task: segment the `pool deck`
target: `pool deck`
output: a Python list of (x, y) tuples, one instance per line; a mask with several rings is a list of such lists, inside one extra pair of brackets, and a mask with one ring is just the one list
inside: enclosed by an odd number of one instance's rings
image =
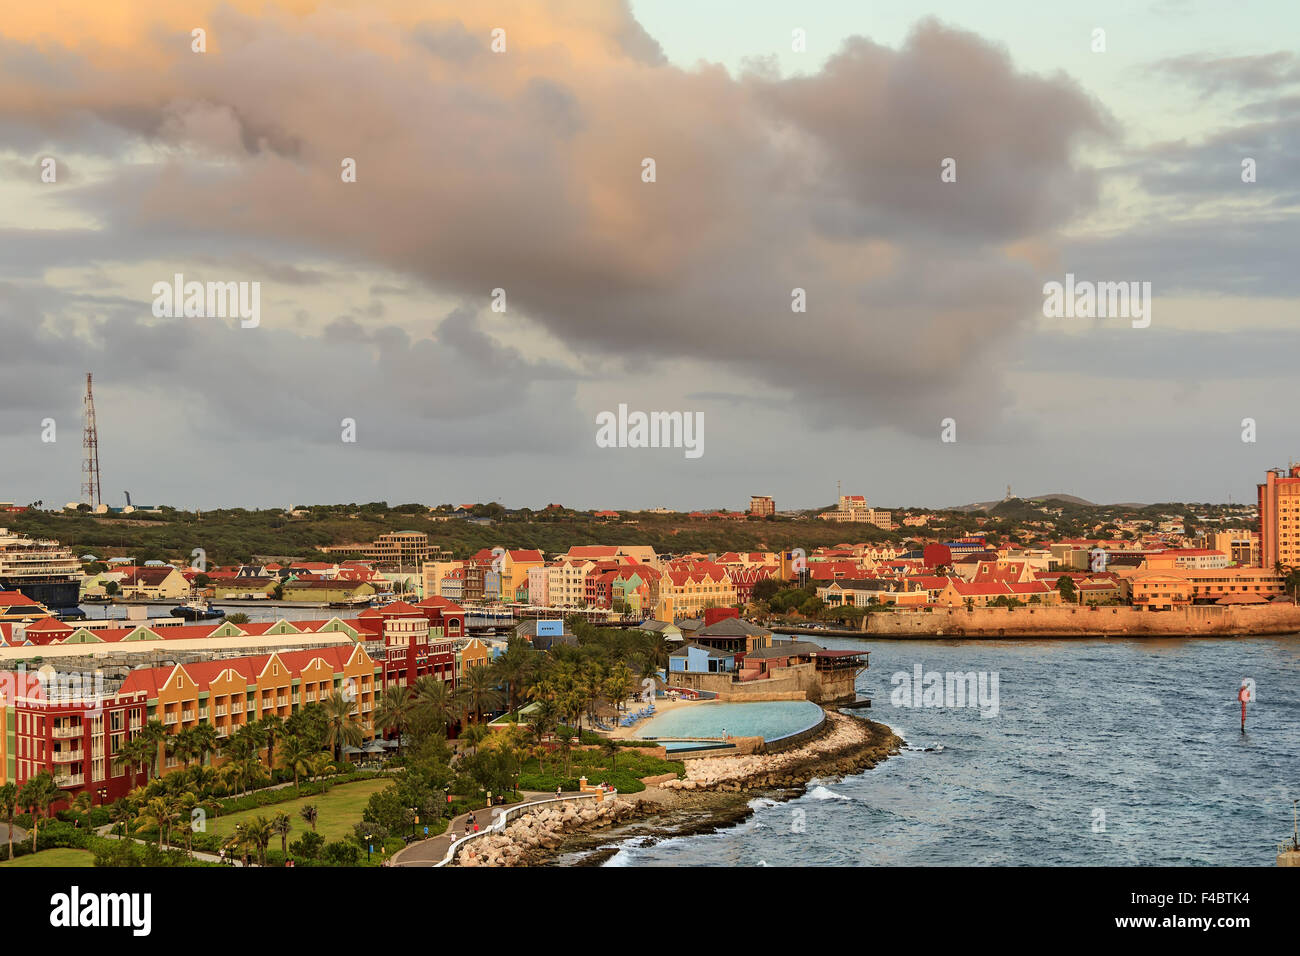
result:
[[(655, 703), (655, 714), (651, 717), (646, 718), (631, 727), (616, 726), (613, 731), (595, 731), (613, 739), (639, 738), (640, 729), (655, 718), (676, 709), (703, 703), (705, 701), (683, 699), (673, 700), (669, 698), (656, 698)], [(629, 712), (633, 712), (644, 707), (644, 704), (632, 704)], [(655, 746), (654, 741), (647, 741), (647, 746)]]

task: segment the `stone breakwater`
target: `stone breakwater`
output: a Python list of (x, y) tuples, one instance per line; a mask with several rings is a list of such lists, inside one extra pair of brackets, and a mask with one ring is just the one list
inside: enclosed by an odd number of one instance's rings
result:
[(597, 832), (644, 817), (688, 817), (696, 822), (675, 830), (675, 834), (707, 832), (739, 822), (751, 813), (746, 797), (729, 796), (747, 791), (796, 790), (815, 777), (844, 776), (870, 769), (900, 750), (905, 742), (882, 724), (827, 710), (823, 733), (799, 746), (779, 753), (720, 756), (686, 761), (686, 778), (667, 780), (638, 793), (586, 805), (568, 803), (523, 814), (500, 833), (489, 834), (464, 846), (455, 859), (462, 866), (528, 866), (546, 862), (564, 847), (594, 839)]
[(790, 750), (778, 753), (712, 757), (686, 761), (686, 778), (666, 782), (660, 785), (664, 790), (687, 791), (740, 791), (801, 787), (814, 777), (849, 775), (873, 768), (881, 761), (898, 752), (905, 742), (882, 724), (827, 711), (824, 732), (816, 738)]
[(470, 842), (458, 852), (455, 863), (461, 866), (486, 866), (493, 867), (527, 865), (539, 855), (555, 849), (567, 833), (603, 828), (641, 816), (650, 811), (642, 803), (615, 797), (584, 805), (567, 803), (523, 814), (505, 827), (501, 833), (491, 834)]

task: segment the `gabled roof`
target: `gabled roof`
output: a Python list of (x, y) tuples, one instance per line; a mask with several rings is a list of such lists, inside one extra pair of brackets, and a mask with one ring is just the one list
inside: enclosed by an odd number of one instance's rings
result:
[(705, 637), (761, 636), (771, 635), (772, 631), (738, 617), (726, 617), (700, 629), (696, 633), (696, 638)]

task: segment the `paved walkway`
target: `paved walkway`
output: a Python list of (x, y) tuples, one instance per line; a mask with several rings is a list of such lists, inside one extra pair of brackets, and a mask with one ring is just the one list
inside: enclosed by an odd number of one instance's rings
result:
[[(490, 808), (486, 807), (455, 817), (443, 834), (411, 844), (394, 854), (393, 861), (394, 866), (431, 867), (441, 862), (446, 855), (451, 844), (465, 835), (465, 823), (470, 822), (470, 832), (473, 832), (471, 817), (476, 814), (481, 833), (495, 818), (495, 812), (506, 809), (516, 809), (527, 804), (554, 800), (556, 796), (554, 792), (519, 791), (525, 799), (521, 802)], [(562, 792), (561, 796), (575, 797), (579, 794), (574, 791)]]

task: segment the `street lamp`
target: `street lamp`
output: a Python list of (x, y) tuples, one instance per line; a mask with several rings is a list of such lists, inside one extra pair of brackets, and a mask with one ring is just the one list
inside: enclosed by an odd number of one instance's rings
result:
[(372, 843), (372, 834), (367, 833), (366, 837), (367, 847), (367, 858), (368, 864), (371, 860), (373, 846)]

